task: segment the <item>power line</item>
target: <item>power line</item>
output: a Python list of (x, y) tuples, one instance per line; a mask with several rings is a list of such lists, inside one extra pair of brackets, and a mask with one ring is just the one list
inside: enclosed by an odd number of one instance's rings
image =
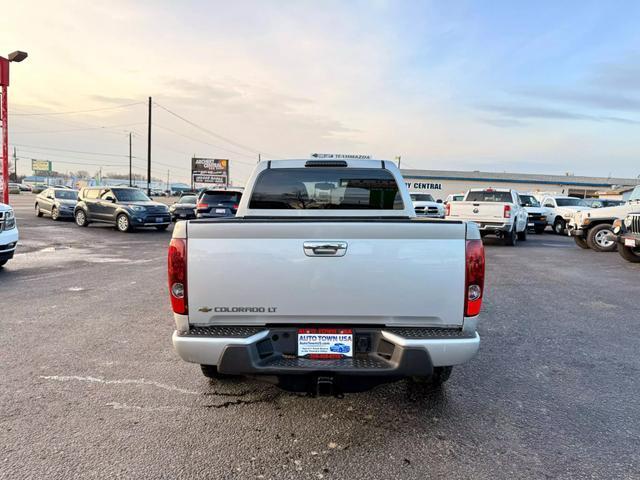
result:
[[(36, 150), (47, 150), (65, 152), (73, 153), (77, 153), (89, 155), (103, 156), (128, 158), (128, 154), (120, 154), (108, 153), (94, 152), (74, 150), (68, 149), (64, 149), (52, 147), (37, 146), (13, 143), (16, 147), (30, 148)], [(138, 158), (137, 156), (133, 158)]]
[[(88, 166), (98, 166), (111, 167), (124, 166), (129, 164), (111, 164), (101, 163), (79, 162), (75, 162), (63, 160), (51, 159), (43, 157), (38, 157), (38, 160), (47, 160), (52, 162), (59, 163), (75, 165)], [(17, 158), (23, 160), (31, 160), (34, 158), (30, 157), (22, 156), (18, 155)], [(134, 167), (140, 169), (142, 167)]]
[(53, 112), (27, 113), (13, 113), (12, 116), (46, 116), (67, 115), (103, 111), (124, 108), (130, 107), (131, 106), (143, 104), (145, 102), (135, 102), (126, 104), (100, 108), (84, 110)]
[[(210, 130), (195, 123), (161, 105), (154, 101), (154, 104), (167, 112), (172, 115), (200, 130), (224, 141), (242, 149), (250, 151), (256, 154), (265, 153), (248, 146), (241, 144)], [(273, 155), (267, 154), (268, 155), (273, 157)]]
[[(143, 125), (145, 123), (131, 123), (129, 124), (125, 124), (105, 126), (100, 126), (80, 128), (72, 129), (50, 130), (44, 130), (22, 131), (12, 131), (12, 134), (38, 134), (61, 133), (74, 132), (92, 130), (96, 130), (114, 128)], [(113, 131), (108, 133), (114, 133)]]
[[(232, 154), (248, 158), (254, 158), (256, 155), (250, 155), (225, 148), (190, 136), (158, 124), (153, 124), (157, 127), (188, 139), (225, 151)], [(243, 163), (249, 165), (254, 165), (253, 163), (243, 162), (239, 160), (233, 160), (236, 162)]]

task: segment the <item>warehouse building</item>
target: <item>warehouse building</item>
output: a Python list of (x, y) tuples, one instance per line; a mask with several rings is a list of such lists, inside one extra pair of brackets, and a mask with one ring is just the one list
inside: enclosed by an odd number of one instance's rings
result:
[(402, 173), (410, 192), (430, 193), (436, 199), (445, 199), (449, 194), (463, 193), (472, 188), (484, 188), (489, 187), (514, 189), (520, 192), (541, 192), (581, 197), (596, 197), (604, 191), (632, 188), (639, 183), (640, 179), (634, 178), (590, 177), (570, 175), (553, 175), (467, 171), (425, 170), (401, 169)]

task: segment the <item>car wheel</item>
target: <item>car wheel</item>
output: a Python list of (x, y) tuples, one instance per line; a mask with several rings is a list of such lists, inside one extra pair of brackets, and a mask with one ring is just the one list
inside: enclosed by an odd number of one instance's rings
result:
[(55, 221), (59, 220), (59, 213), (57, 208), (56, 207), (52, 207), (51, 214), (51, 218)]
[[(517, 235), (518, 242), (519, 241), (526, 241), (527, 239), (527, 228), (525, 228), (522, 232), (518, 232)], [(515, 229), (515, 224), (514, 227)]]
[(588, 249), (590, 248), (587, 242), (584, 238), (577, 236), (575, 236), (573, 237), (576, 244), (578, 246), (583, 249)]
[(503, 239), (504, 245), (509, 246), (515, 246), (517, 242), (518, 237), (515, 231), (515, 225), (512, 230), (509, 232), (504, 232), (504, 237)]
[(453, 366), (446, 366), (442, 367), (434, 367), (432, 375), (428, 377), (420, 377), (414, 376), (410, 378), (414, 383), (426, 388), (426, 389), (433, 390), (440, 388), (450, 377), (452, 370)]
[(41, 211), (39, 206), (36, 202), (35, 207), (35, 213), (37, 217), (42, 217), (43, 215), (42, 211)]
[(2, 267), (9, 261), (7, 260), (1, 260), (0, 263), (0, 267)]
[(563, 235), (565, 233), (566, 223), (563, 219), (559, 218), (557, 218), (554, 223), (554, 224), (553, 228), (555, 233), (559, 235)]
[(75, 216), (75, 221), (78, 226), (84, 227), (88, 226), (88, 223), (86, 213), (81, 209), (80, 209), (75, 212), (74, 218)]
[(545, 231), (545, 226), (535, 226), (534, 229), (536, 234), (543, 234)]
[(131, 227), (129, 218), (126, 214), (122, 213), (117, 216), (116, 221), (116, 226), (119, 231), (123, 232), (127, 232), (131, 230)]
[(590, 229), (587, 238), (587, 245), (593, 250), (599, 252), (611, 252), (615, 250), (617, 245), (616, 241), (613, 237), (612, 226), (609, 224), (599, 224)]
[(167, 230), (168, 226), (169, 225), (159, 225), (155, 227), (158, 231), (163, 231)]
[(621, 256), (626, 260), (633, 263), (640, 263), (640, 247), (633, 248), (625, 246), (620, 244), (618, 247), (618, 251)]
[(210, 365), (200, 365), (203, 375), (208, 378), (213, 379), (230, 379), (237, 378), (240, 376), (235, 375), (231, 375), (219, 373), (216, 366)]

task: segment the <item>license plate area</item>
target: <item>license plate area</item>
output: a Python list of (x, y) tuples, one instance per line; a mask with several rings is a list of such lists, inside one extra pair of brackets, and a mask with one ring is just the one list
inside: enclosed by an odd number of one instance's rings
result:
[(636, 242), (635, 239), (631, 238), (625, 238), (624, 241), (624, 245), (630, 247), (634, 247), (636, 246)]
[(226, 213), (226, 209), (224, 208), (216, 208), (215, 211), (216, 214), (224, 214)]
[(155, 220), (156, 223), (162, 223), (164, 220), (164, 218), (162, 217), (156, 217)]
[(352, 329), (338, 328), (299, 328), (297, 336), (297, 356), (315, 359), (324, 359), (347, 358), (353, 357), (353, 333)]

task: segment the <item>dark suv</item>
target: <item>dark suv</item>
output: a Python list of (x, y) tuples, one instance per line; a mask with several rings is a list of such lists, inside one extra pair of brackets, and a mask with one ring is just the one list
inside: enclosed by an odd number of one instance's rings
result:
[(168, 207), (161, 203), (150, 200), (140, 189), (129, 187), (103, 187), (87, 187), (80, 190), (78, 201), (74, 211), (75, 222), (79, 226), (86, 226), (92, 222), (100, 222), (113, 224), (119, 230), (125, 232), (140, 227), (154, 227), (159, 230), (165, 230), (171, 222), (171, 218)]
[(196, 208), (196, 218), (209, 218), (231, 216), (236, 214), (240, 200), (243, 192), (231, 190), (222, 190), (204, 189), (198, 196)]
[(640, 263), (640, 206), (638, 212), (628, 214), (625, 218), (615, 220), (613, 224), (613, 232), (617, 238), (619, 254), (627, 261), (635, 263)]

